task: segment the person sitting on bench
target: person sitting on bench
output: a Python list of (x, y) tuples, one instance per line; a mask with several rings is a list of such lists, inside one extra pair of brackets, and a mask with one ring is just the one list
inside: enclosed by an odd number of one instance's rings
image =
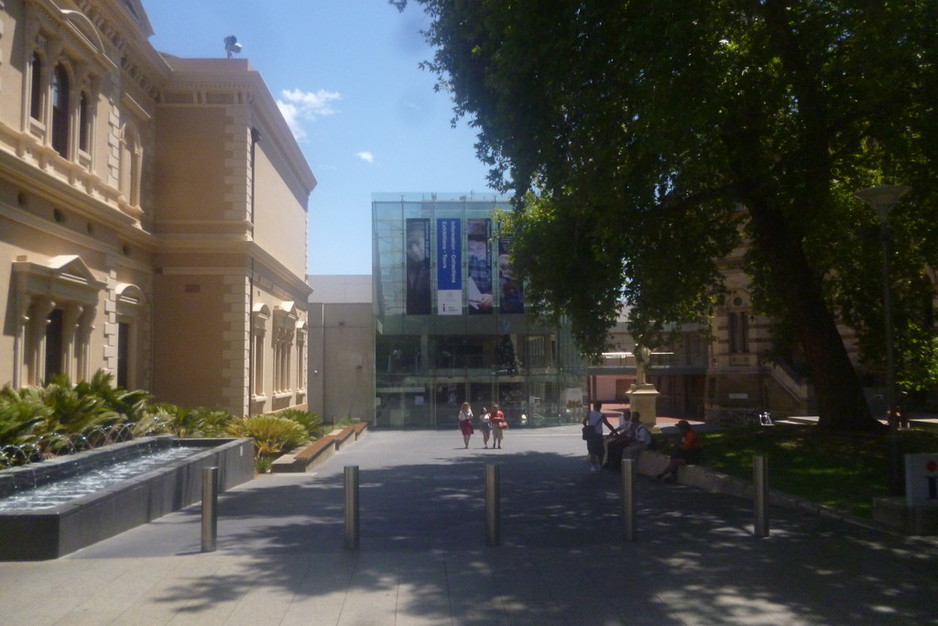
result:
[(702, 450), (698, 434), (690, 425), (686, 420), (680, 420), (676, 425), (682, 436), (681, 440), (676, 451), (671, 454), (669, 464), (665, 469), (655, 477), (659, 480), (667, 479), (672, 481), (676, 479), (677, 470), (682, 465), (699, 463), (702, 457)]
[(629, 439), (622, 452), (622, 458), (627, 459), (636, 460), (641, 452), (651, 447), (653, 442), (651, 434), (646, 426), (641, 421), (639, 412), (632, 412), (627, 432)]

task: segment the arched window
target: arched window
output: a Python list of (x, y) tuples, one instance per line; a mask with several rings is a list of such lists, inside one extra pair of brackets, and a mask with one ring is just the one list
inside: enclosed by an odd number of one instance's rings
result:
[(42, 61), (38, 53), (34, 53), (31, 64), (30, 108), (30, 115), (33, 119), (41, 121), (42, 119), (43, 100), (42, 77)]
[(731, 309), (727, 314), (728, 349), (730, 354), (744, 354), (749, 353), (749, 332), (750, 310), (747, 302), (742, 298), (736, 295), (729, 304)]
[(65, 68), (61, 65), (57, 65), (53, 73), (52, 90), (52, 146), (63, 158), (68, 158), (69, 128), (69, 104), (70, 96), (69, 79)]

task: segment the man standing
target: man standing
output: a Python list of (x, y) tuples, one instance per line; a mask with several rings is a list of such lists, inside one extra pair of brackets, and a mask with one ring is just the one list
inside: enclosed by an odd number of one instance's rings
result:
[(583, 425), (592, 429), (591, 431), (587, 431), (588, 438), (586, 440), (589, 459), (591, 467), (589, 472), (597, 472), (601, 470), (602, 461), (604, 453), (603, 439), (604, 435), (603, 423), (612, 431), (616, 430), (601, 411), (602, 403), (597, 401), (593, 403), (593, 410), (588, 411), (583, 421)]

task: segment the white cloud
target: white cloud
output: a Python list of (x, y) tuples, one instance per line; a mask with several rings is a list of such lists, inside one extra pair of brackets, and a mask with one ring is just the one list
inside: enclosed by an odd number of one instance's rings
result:
[(362, 160), (373, 164), (375, 159), (374, 154), (369, 151), (361, 151), (356, 153), (356, 156)]
[(332, 106), (335, 102), (341, 99), (341, 95), (337, 92), (321, 89), (315, 92), (306, 92), (299, 89), (283, 90), (281, 94), (282, 98), (277, 100), (277, 104), (289, 127), (298, 141), (306, 136), (301, 124), (305, 121), (314, 121), (319, 118), (334, 114), (338, 111)]

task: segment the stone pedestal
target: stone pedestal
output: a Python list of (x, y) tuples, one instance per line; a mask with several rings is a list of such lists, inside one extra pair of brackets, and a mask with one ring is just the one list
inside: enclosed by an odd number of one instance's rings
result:
[(644, 425), (650, 429), (655, 426), (656, 420), (656, 399), (659, 393), (652, 384), (646, 383), (633, 385), (629, 392), (630, 404), (630, 409), (633, 413), (637, 411), (640, 415), (641, 421)]

